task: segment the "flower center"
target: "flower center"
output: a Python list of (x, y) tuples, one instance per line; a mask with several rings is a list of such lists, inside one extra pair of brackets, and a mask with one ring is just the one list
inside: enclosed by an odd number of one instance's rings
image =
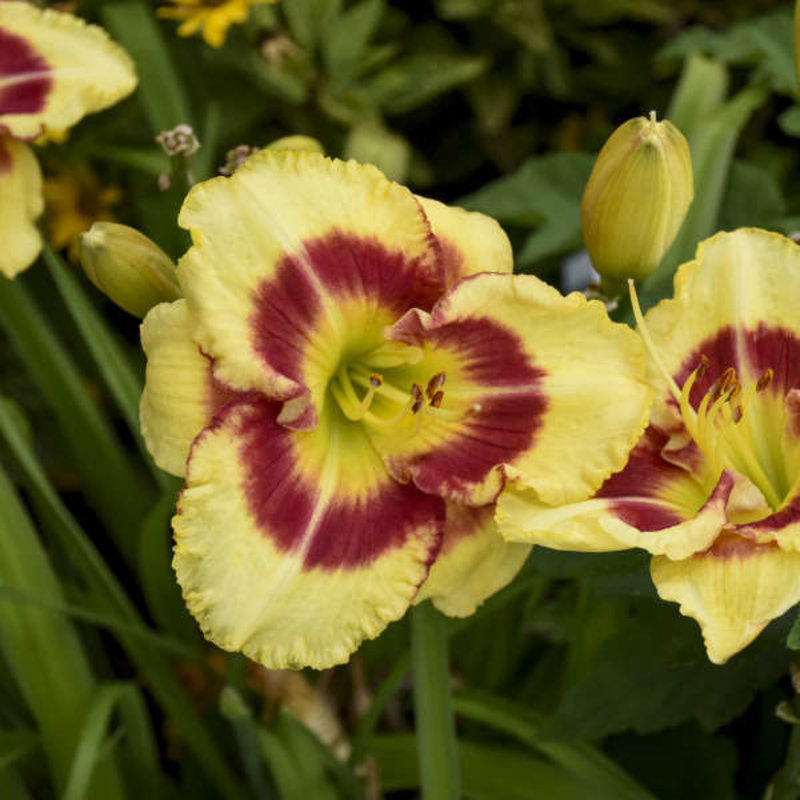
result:
[(350, 421), (357, 422), (383, 435), (414, 436), (419, 432), (426, 419), (434, 418), (443, 420), (458, 419), (463, 414), (441, 407), (445, 397), (446, 372), (440, 371), (419, 382), (404, 383), (405, 370), (397, 369), (420, 364), (424, 354), (420, 348), (393, 342), (384, 342), (380, 346), (341, 366), (329, 382), (329, 390), (345, 417)]
[(690, 402), (690, 394), (697, 380), (704, 376), (709, 366), (709, 360), (702, 355), (697, 366), (680, 387), (667, 370), (657, 352), (644, 320), (633, 283), (629, 280), (632, 305), (638, 328), (649, 354), (667, 383), (669, 389), (677, 404), (687, 432), (708, 461), (715, 482), (724, 469), (729, 468), (745, 476), (760, 490), (770, 507), (775, 510), (781, 506), (784, 495), (776, 487), (761, 462), (752, 436), (742, 423), (755, 396), (765, 390), (773, 380), (773, 369), (767, 369), (754, 381), (744, 387), (734, 367), (728, 367), (705, 393), (696, 409)]

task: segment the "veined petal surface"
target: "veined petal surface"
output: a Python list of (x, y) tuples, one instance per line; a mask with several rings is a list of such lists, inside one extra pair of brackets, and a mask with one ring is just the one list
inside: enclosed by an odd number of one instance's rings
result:
[(12, 278), (31, 264), (36, 258), (41, 248), (41, 238), (35, 222), (43, 211), (42, 178), (37, 160), (30, 147), (7, 136), (0, 136), (0, 239), (4, 243), (0, 255), (0, 273), (7, 278)]
[(125, 51), (111, 40), (103, 29), (86, 23), (78, 17), (50, 9), (39, 9), (29, 3), (11, 1), (0, 3), (0, 131), (4, 128), (17, 138), (34, 139), (47, 129), (59, 132), (65, 131), (87, 114), (106, 108), (133, 91), (137, 82), (132, 61)]
[(750, 643), (768, 623), (800, 601), (800, 552), (782, 552), (775, 543), (760, 545), (733, 532), (720, 537), (713, 547), (684, 560), (673, 561), (663, 556), (655, 557), (651, 564), (651, 575), (661, 598), (680, 603), (680, 612), (693, 618), (700, 624), (710, 661), (721, 664)]
[[(432, 363), (442, 368), (451, 363), (441, 408), (453, 416), (425, 427), (414, 438), (375, 441), (394, 475), (407, 475), (425, 491), (436, 492), (458, 502), (479, 506), (495, 500), (507, 476), (514, 479), (518, 487), (532, 489), (543, 502), (557, 504), (586, 498), (610, 474), (621, 467), (645, 424), (651, 394), (643, 379), (643, 355), (638, 338), (629, 328), (610, 322), (602, 305), (575, 294), (565, 297), (533, 276), (482, 274), (463, 279), (439, 302), (431, 314), (410, 312), (387, 333), (393, 339), (423, 347)], [(597, 413), (603, 413), (603, 426), (597, 424)]]
[(180, 224), (192, 232), (193, 246), (179, 264), (178, 273), (194, 323), (193, 337), (215, 361), (215, 372), (224, 382), (240, 390), (257, 389), (276, 399), (295, 401), (284, 410), (282, 423), (313, 428), (327, 382), (339, 364), (381, 343), (383, 328), (411, 307), (431, 308), (444, 286), (439, 246), (415, 197), (406, 189), (387, 180), (377, 169), (352, 162), (333, 161), (313, 152), (262, 151), (249, 159), (231, 178), (215, 178), (191, 189), (180, 215)]
[(176, 538), (174, 565), (186, 602), (207, 637), (225, 649), (240, 651), (270, 668), (306, 666), (325, 668), (345, 661), (364, 639), (374, 637), (391, 621), (403, 615), (426, 577), (441, 544), (445, 514), (444, 501), (390, 479), (359, 425), (335, 417), (339, 411), (330, 405), (314, 431), (289, 430), (276, 422), (281, 406), (255, 394), (227, 405), (194, 443), (187, 468), (187, 481), (173, 522)]
[(443, 614), (455, 617), (465, 617), (473, 614), (486, 599), (510, 583), (524, 564), (532, 548), (530, 545), (506, 542), (501, 536), (494, 521), (494, 505), (489, 505), (475, 508), (448, 502), (445, 532), (441, 549), (415, 599), (415, 604), (429, 598)]
[(202, 429), (210, 423), (213, 415), (234, 395), (213, 378), (210, 360), (203, 355), (191, 336), (191, 326), (185, 300), (179, 300), (172, 303), (163, 303), (152, 308), (145, 318), (141, 327), (142, 344), (147, 360), (145, 385), (140, 404), (141, 430), (148, 448), (158, 466), (177, 476), (184, 476), (191, 444)]

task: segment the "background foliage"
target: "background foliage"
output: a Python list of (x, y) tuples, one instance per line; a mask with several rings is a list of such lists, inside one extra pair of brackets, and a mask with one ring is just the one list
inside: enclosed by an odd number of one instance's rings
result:
[[(698, 193), (678, 241), (641, 292), (648, 305), (670, 291), (672, 271), (713, 230), (754, 224), (789, 233), (800, 227), (799, 113), (793, 61), (791, 7), (768, 0), (450, 0), (409, 4), (384, 0), (289, 0), (253, 7), (248, 24), (232, 29), (225, 47), (212, 51), (200, 38), (180, 39), (172, 22), (155, 19), (154, 4), (132, 0), (88, 0), (67, 5), (108, 28), (136, 59), (141, 85), (132, 99), (77, 126), (67, 143), (43, 147), (49, 187), (46, 227), (51, 246), (23, 280), (0, 282), (0, 781), (4, 798), (244, 797), (269, 798), (413, 798), (419, 785), (410, 683), (409, 620), (399, 621), (341, 668), (300, 678), (271, 674), (205, 643), (185, 611), (171, 572), (169, 523), (177, 484), (153, 466), (138, 437), (137, 406), (143, 368), (136, 322), (106, 302), (70, 263), (69, 244), (101, 212), (138, 227), (177, 258), (187, 244), (174, 219), (186, 186), (157, 187), (170, 162), (153, 140), (158, 131), (189, 121), (202, 143), (191, 169), (198, 180), (216, 173), (229, 149), (302, 133), (319, 138), (329, 154), (370, 161), (417, 191), (497, 216), (513, 240), (518, 268), (559, 284), (563, 257), (580, 249), (579, 200), (596, 152), (617, 123), (653, 108), (675, 121), (691, 141)], [(519, 578), (468, 620), (447, 622), (464, 795), (472, 800), (527, 798), (759, 799), (786, 757), (791, 724), (797, 720), (786, 639), (793, 619), (778, 620), (749, 648), (721, 668), (707, 663), (696, 624), (655, 598), (643, 553), (580, 556), (536, 549)], [(775, 798), (797, 797), (790, 780), (795, 747), (775, 786)]]

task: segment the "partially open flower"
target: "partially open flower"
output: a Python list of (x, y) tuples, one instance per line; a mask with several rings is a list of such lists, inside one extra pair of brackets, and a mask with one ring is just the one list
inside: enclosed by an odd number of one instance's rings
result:
[(81, 235), (79, 249), (81, 263), (86, 274), (93, 284), (119, 306), (135, 316), (142, 317), (154, 306), (159, 303), (175, 300), (181, 297), (181, 291), (175, 276), (175, 265), (166, 253), (147, 237), (129, 226), (110, 222), (96, 222), (89, 231)]
[(31, 265), (40, 251), (41, 241), (35, 222), (43, 210), (41, 173), (33, 152), (26, 142), (48, 134), (65, 132), (87, 114), (110, 106), (135, 89), (136, 77), (131, 60), (123, 50), (109, 39), (105, 31), (69, 14), (36, 8), (28, 2), (0, 2), (0, 238), (4, 242), (0, 257), (0, 273), (10, 278)]
[(212, 641), (273, 667), (325, 667), (345, 661), (364, 638), (373, 637), (424, 596), (448, 614), (465, 615), (513, 578), (528, 554), (529, 545), (505, 545), (494, 526), (493, 505), (509, 475), (553, 502), (585, 498), (622, 463), (645, 423), (650, 394), (642, 379), (643, 355), (634, 331), (609, 321), (602, 305), (575, 294), (566, 298), (533, 276), (513, 276), (510, 244), (494, 220), (412, 195), (370, 166), (332, 160), (315, 153), (265, 150), (253, 155), (229, 178), (215, 178), (191, 189), (179, 217), (194, 241), (177, 270), (186, 299), (153, 308), (143, 322), (142, 337), (148, 363), (141, 413), (144, 437), (158, 465), (187, 479), (173, 523), (176, 539), (174, 566), (188, 606)]
[(692, 168), (688, 143), (680, 131), (667, 120), (657, 122), (653, 111), (650, 118), (640, 117), (632, 119), (620, 126), (601, 149), (582, 198), (581, 212), (584, 241), (595, 269), (606, 279), (644, 278), (655, 270), (677, 234), (694, 195)]

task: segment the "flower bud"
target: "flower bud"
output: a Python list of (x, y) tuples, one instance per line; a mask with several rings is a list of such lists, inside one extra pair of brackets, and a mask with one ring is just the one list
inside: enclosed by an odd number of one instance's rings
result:
[(583, 194), (581, 209), (583, 237), (594, 267), (606, 279), (644, 278), (655, 270), (678, 232), (694, 195), (692, 168), (688, 143), (682, 133), (667, 120), (657, 122), (654, 111), (649, 118), (639, 117), (622, 124), (606, 142), (599, 154)]
[(179, 299), (182, 295), (175, 273), (175, 265), (166, 253), (147, 237), (135, 229), (125, 225), (108, 222), (95, 222), (89, 231), (81, 235), (79, 247), (80, 261), (87, 276), (94, 285), (120, 307), (135, 316), (142, 317), (156, 304)]

